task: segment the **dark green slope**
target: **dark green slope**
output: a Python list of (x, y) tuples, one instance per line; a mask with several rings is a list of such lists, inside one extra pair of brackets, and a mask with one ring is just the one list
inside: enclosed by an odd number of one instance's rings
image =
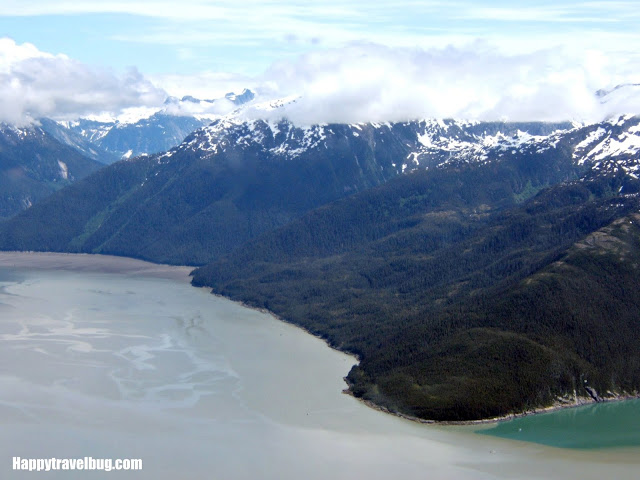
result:
[(175, 264), (204, 264), (240, 246), (248, 240), (298, 217), (311, 209), (349, 194), (378, 185), (398, 173), (390, 164), (399, 155), (392, 144), (380, 152), (368, 136), (357, 137), (339, 132), (347, 126), (334, 126), (336, 134), (326, 140), (326, 146), (308, 149), (292, 160), (271, 151), (276, 145), (243, 144), (237, 139), (224, 139), (214, 154), (204, 148), (189, 148), (190, 142), (199, 142), (202, 131), (187, 139), (182, 147), (164, 155), (142, 157), (112, 165), (33, 208), (0, 228), (0, 248), (6, 250), (66, 251), (122, 255)]
[(396, 178), (388, 184), (333, 203), (313, 211), (272, 234), (267, 234), (252, 242), (231, 258), (233, 262), (251, 264), (265, 260), (294, 259), (338, 254), (362, 246), (368, 242), (387, 236), (382, 248), (394, 254), (404, 248), (415, 248), (414, 239), (407, 240), (402, 230), (421, 224), (435, 231), (428, 237), (419, 238), (425, 249), (435, 244), (451, 242), (447, 237), (452, 232), (439, 231), (438, 226), (443, 225), (445, 230), (458, 223), (465, 232), (477, 221), (487, 219), (490, 213), (520, 204), (545, 187), (576, 179), (586, 172), (587, 167), (578, 166), (572, 159), (570, 145), (542, 153), (506, 153), (504, 159), (479, 166), (475, 164), (446, 165), (426, 171), (417, 171)]
[[(360, 355), (361, 364), (348, 375), (353, 393), (403, 413), (431, 419), (460, 420), (483, 418), (551, 403), (557, 396), (569, 393), (586, 396), (584, 379), (599, 392), (639, 388), (637, 347), (640, 339), (637, 284), (638, 234), (634, 223), (622, 233), (612, 222), (638, 211), (638, 181), (621, 176), (602, 176), (547, 188), (523, 202), (524, 198), (561, 175), (577, 174), (552, 163), (522, 164), (515, 158), (500, 165), (413, 174), (322, 208), (247, 245), (230, 256), (194, 272), (194, 284), (211, 286), (215, 292), (270, 310), (326, 338), (332, 345)], [(622, 243), (625, 257), (602, 253), (602, 248), (580, 248), (580, 242), (598, 230)], [(616, 196), (622, 185), (627, 197)]]
[(74, 149), (62, 144), (39, 128), (15, 128), (0, 124), (0, 219), (5, 219), (15, 215), (59, 189), (98, 170), (103, 165), (82, 155)]
[(590, 396), (585, 387), (593, 388), (603, 396), (608, 392), (637, 392), (640, 386), (640, 317), (640, 296), (637, 291), (640, 280), (640, 231), (637, 226), (640, 215), (631, 214), (620, 218), (572, 246), (555, 261), (521, 280), (481, 292), (447, 307), (430, 319), (415, 317), (388, 342), (402, 343), (409, 360), (394, 361), (390, 354), (372, 357), (372, 361), (351, 372), (356, 391), (392, 407), (425, 418), (462, 420), (489, 417), (551, 404), (560, 396)]
[(103, 169), (72, 185), (54, 194), (0, 226), (0, 243), (4, 250), (56, 251), (80, 252), (83, 239), (99, 228), (114, 207), (110, 206), (135, 192), (143, 180), (148, 169), (140, 165), (134, 166), (123, 161)]

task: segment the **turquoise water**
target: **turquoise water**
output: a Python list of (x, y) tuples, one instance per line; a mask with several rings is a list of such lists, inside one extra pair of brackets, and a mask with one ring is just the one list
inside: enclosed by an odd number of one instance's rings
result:
[(640, 446), (640, 399), (595, 404), (524, 417), (500, 423), (490, 428), (477, 431), (477, 433), (505, 438), (537, 443), (549, 446), (574, 449), (597, 449)]

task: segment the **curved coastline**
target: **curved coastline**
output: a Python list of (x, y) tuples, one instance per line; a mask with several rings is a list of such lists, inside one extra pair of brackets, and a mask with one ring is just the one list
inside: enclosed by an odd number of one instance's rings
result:
[[(33, 269), (77, 271), (147, 276), (189, 282), (195, 266), (181, 266), (160, 264), (129, 257), (96, 254), (49, 252), (2, 252), (0, 254), (0, 266)], [(351, 396), (371, 409), (416, 423), (427, 425), (447, 425), (456, 426), (493, 424), (529, 416), (600, 403), (616, 402), (640, 398), (640, 392), (609, 392), (598, 401), (589, 396), (574, 396), (572, 401), (567, 398), (556, 401), (553, 405), (536, 407), (526, 411), (510, 413), (500, 416), (473, 420), (453, 421), (426, 419), (391, 410), (381, 405), (354, 395), (348, 386), (341, 393)], [(227, 300), (247, 308), (270, 316), (279, 321), (295, 327), (321, 340), (331, 349), (354, 358), (354, 365), (360, 361), (356, 354), (342, 350), (330, 344), (325, 338), (265, 308), (256, 307), (241, 301), (234, 300), (210, 291), (209, 287), (201, 287), (209, 290), (211, 295)]]
[[(391, 410), (372, 401), (353, 395), (346, 376), (342, 378), (348, 386), (341, 393), (351, 396), (368, 407), (383, 413), (417, 423), (427, 425), (461, 426), (494, 424), (528, 416), (547, 413), (601, 403), (619, 402), (627, 400), (640, 399), (640, 392), (607, 392), (607, 396), (601, 396), (599, 401), (587, 396), (573, 396), (573, 401), (567, 398), (559, 399), (551, 406), (540, 406), (521, 412), (516, 412), (494, 417), (471, 420), (440, 420), (426, 419)], [(214, 292), (210, 292), (213, 296), (227, 300), (247, 308), (270, 316), (282, 322), (293, 326), (321, 340), (331, 349), (354, 358), (356, 365), (360, 360), (357, 355), (334, 346), (323, 337), (294, 322), (290, 321), (263, 307), (257, 307), (245, 302), (229, 298)], [(198, 287), (206, 289), (210, 287)]]
[[(369, 400), (360, 397), (356, 397), (348, 386), (341, 393), (351, 396), (368, 407), (383, 413), (387, 414), (413, 422), (426, 425), (449, 425), (453, 426), (486, 425), (498, 423), (529, 416), (602, 403), (618, 402), (627, 400), (640, 399), (640, 392), (622, 392), (618, 393), (609, 392), (598, 401), (591, 397), (575, 395), (573, 403), (567, 399), (557, 400), (553, 405), (536, 407), (525, 411), (506, 414), (501, 416), (472, 420), (438, 420), (426, 419), (394, 411)], [(213, 296), (222, 298), (252, 310), (267, 314), (280, 321), (298, 328), (311, 335), (323, 341), (329, 348), (352, 357), (359, 362), (357, 355), (340, 349), (332, 345), (322, 336), (314, 333), (302, 326), (288, 320), (265, 308), (256, 307), (244, 302), (235, 300), (216, 293), (210, 292)], [(345, 383), (349, 384), (345, 375)], [(208, 289), (210, 287), (200, 287)]]

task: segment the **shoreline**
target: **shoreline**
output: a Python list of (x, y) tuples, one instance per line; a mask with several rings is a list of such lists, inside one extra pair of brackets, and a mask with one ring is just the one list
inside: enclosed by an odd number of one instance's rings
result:
[[(269, 315), (279, 321), (297, 328), (314, 337), (322, 341), (326, 346), (335, 351), (353, 358), (356, 362), (354, 365), (360, 362), (360, 358), (356, 354), (342, 350), (332, 345), (323, 337), (294, 322), (290, 321), (267, 309), (262, 307), (255, 307), (243, 301), (233, 299), (217, 293), (214, 293), (209, 285), (195, 288), (207, 289), (211, 295), (237, 304), (245, 308)], [(343, 378), (347, 384), (346, 377)]]
[(0, 267), (51, 270), (78, 271), (112, 274), (140, 275), (177, 280), (190, 281), (190, 272), (197, 267), (189, 266), (179, 266), (155, 263), (129, 257), (111, 255), (79, 253), (45, 252), (27, 251), (0, 251)]
[(354, 396), (348, 388), (343, 390), (343, 393), (352, 397), (371, 408), (384, 413), (413, 422), (428, 425), (453, 426), (490, 425), (525, 417), (535, 415), (598, 404), (621, 402), (628, 400), (640, 399), (640, 392), (631, 394), (627, 393), (608, 397), (601, 397), (602, 401), (597, 401), (589, 397), (577, 397), (580, 403), (564, 403), (559, 401), (553, 405), (546, 407), (539, 407), (518, 413), (513, 413), (500, 416), (483, 419), (471, 420), (431, 420), (392, 411), (385, 407), (365, 399)]
[[(83, 253), (0, 251), (0, 267), (51, 270), (75, 271), (145, 276), (190, 282), (192, 271), (198, 267), (160, 264), (134, 258), (121, 256)], [(350, 396), (374, 410), (416, 423), (427, 425), (455, 426), (488, 425), (529, 416), (600, 403), (616, 402), (640, 398), (640, 392), (625, 392), (619, 393), (609, 392), (598, 401), (589, 396), (577, 396), (574, 391), (573, 397), (566, 397), (559, 399), (552, 405), (544, 407), (536, 407), (522, 412), (506, 414), (501, 416), (474, 420), (439, 420), (425, 419), (394, 411), (370, 401), (353, 395), (349, 387), (342, 390), (343, 394)], [(208, 290), (209, 294), (232, 302), (252, 310), (269, 315), (279, 321), (297, 328), (312, 336), (321, 340), (331, 349), (353, 358), (356, 366), (360, 360), (357, 355), (342, 350), (332, 345), (322, 336), (311, 331), (304, 327), (286, 319), (263, 307), (256, 307), (239, 300), (235, 300), (213, 292), (210, 286), (200, 287)], [(349, 385), (345, 376), (343, 380)]]
[[(608, 396), (600, 397), (600, 402), (589, 396), (577, 396), (574, 391), (573, 401), (566, 397), (562, 402), (559, 398), (552, 406), (538, 407), (518, 413), (512, 413), (490, 418), (471, 420), (439, 420), (425, 419), (402, 413), (392, 411), (381, 405), (354, 395), (349, 387), (342, 390), (343, 394), (350, 396), (362, 403), (371, 409), (416, 423), (427, 425), (454, 426), (489, 425), (524, 417), (601, 403), (619, 402), (627, 400), (640, 399), (640, 392), (629, 393), (625, 392), (618, 394), (611, 392), (607, 392)], [(272, 316), (277, 320), (293, 326), (321, 340), (331, 349), (354, 358), (358, 364), (360, 360), (355, 354), (341, 350), (329, 344), (326, 339), (291, 321), (286, 320), (275, 313), (263, 307), (256, 307), (242, 301), (233, 299), (211, 291), (211, 287), (204, 286), (199, 288), (208, 289), (211, 295), (228, 300), (249, 309)], [(345, 376), (343, 380), (349, 385)]]

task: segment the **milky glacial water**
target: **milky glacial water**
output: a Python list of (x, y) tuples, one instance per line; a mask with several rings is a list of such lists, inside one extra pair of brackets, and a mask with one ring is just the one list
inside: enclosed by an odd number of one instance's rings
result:
[[(476, 434), (477, 427), (452, 427), (420, 425), (370, 409), (352, 397), (342, 394), (343, 378), (356, 360), (327, 347), (321, 340), (261, 312), (254, 311), (190, 286), (183, 269), (157, 271), (142, 262), (101, 257), (30, 254), (1, 254), (0, 265), (0, 478), (66, 479), (86, 478), (185, 479), (444, 479), (559, 478), (563, 479), (636, 478), (640, 467), (640, 449), (632, 448), (589, 452), (561, 449)], [(11, 470), (13, 456), (28, 458), (142, 458), (142, 472), (64, 472), (30, 473)]]

